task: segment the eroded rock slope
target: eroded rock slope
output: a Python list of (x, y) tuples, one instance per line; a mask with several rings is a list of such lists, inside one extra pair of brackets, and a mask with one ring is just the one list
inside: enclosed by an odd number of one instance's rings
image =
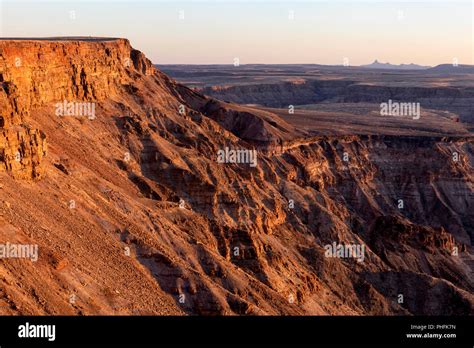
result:
[[(472, 243), (474, 230), (473, 189), (473, 137), (365, 135), (306, 137), (306, 133), (270, 112), (217, 101), (178, 84), (159, 71), (124, 39), (74, 39), (64, 40), (0, 40), (1, 99), (3, 126), (0, 200), (0, 243), (38, 244), (39, 260), (5, 258), (0, 261), (0, 314), (293, 314), (473, 314), (473, 303)], [(256, 167), (246, 163), (218, 163), (218, 152), (226, 149), (256, 151)], [(334, 244), (364, 246), (360, 257), (328, 257), (326, 248)], [(93, 103), (94, 114), (58, 114), (58, 103), (65, 103)], [(19, 151), (20, 160), (11, 157)]]

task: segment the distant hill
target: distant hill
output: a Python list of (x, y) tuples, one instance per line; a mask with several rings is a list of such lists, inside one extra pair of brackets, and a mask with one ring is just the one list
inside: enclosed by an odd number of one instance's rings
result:
[(366, 65), (362, 65), (360, 66), (364, 68), (377, 69), (387, 69), (408, 70), (422, 70), (432, 68), (429, 66), (424, 66), (411, 63), (412, 64), (404, 64), (396, 65), (388, 63), (382, 63), (377, 61), (379, 60), (375, 60), (373, 63)]
[(427, 70), (430, 72), (449, 73), (474, 73), (474, 65), (459, 65), (455, 66), (451, 64), (441, 64)]

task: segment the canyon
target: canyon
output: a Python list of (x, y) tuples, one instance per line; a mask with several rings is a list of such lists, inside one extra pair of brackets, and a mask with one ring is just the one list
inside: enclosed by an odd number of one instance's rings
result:
[[(474, 182), (473, 178), (474, 142), (469, 108), (458, 103), (470, 104), (473, 90), (434, 89), (354, 85), (346, 81), (295, 81), (272, 85), (214, 87), (183, 85), (165, 74), (124, 38), (0, 39), (0, 113), (0, 243), (39, 245), (39, 260), (0, 259), (0, 314), (7, 315), (119, 315), (468, 315), (474, 313)], [(373, 105), (382, 99), (419, 95), (422, 107), (420, 120), (374, 117)], [(93, 103), (96, 117), (58, 117), (55, 105), (62, 102)], [(218, 153), (227, 149), (257, 151), (256, 166), (245, 163), (218, 163)], [(358, 245), (364, 252), (363, 263), (354, 258), (325, 257), (325, 245)], [(298, 108), (290, 115), (285, 108), (289, 105), (317, 104), (331, 99), (339, 102), (316, 110)], [(443, 106), (454, 95), (457, 101)]]
[(290, 105), (300, 109), (317, 109), (322, 105), (327, 107), (351, 103), (353, 108), (363, 104), (372, 104), (376, 107), (391, 100), (413, 103), (420, 103), (422, 107), (455, 113), (462, 121), (474, 124), (474, 83), (473, 66), (455, 66), (444, 64), (428, 69), (421, 70), (371, 69), (360, 67), (329, 66), (304, 64), (298, 65), (254, 65), (250, 64), (238, 67), (219, 65), (202, 66), (156, 65), (161, 69), (173, 77), (200, 92), (219, 99), (242, 104), (250, 104), (275, 108), (286, 108)]

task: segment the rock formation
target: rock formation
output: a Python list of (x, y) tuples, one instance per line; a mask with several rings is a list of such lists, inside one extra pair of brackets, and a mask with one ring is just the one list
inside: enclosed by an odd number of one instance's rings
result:
[[(181, 85), (159, 71), (124, 39), (73, 38), (42, 40), (0, 40), (1, 99), (3, 126), (0, 148), (3, 152), (0, 197), (0, 242), (35, 243), (39, 245), (39, 260), (5, 259), (0, 261), (0, 314), (257, 314), (387, 315), (396, 314), (472, 314), (474, 306), (472, 266), (472, 243), (474, 231), (473, 188), (473, 141), (472, 137), (367, 135), (335, 136), (312, 136), (273, 113), (211, 99)], [(255, 168), (246, 163), (218, 163), (216, 154), (225, 147), (245, 151), (257, 150), (258, 164)], [(348, 257), (325, 257), (325, 246), (334, 243), (364, 246), (364, 262)], [(57, 115), (57, 103), (93, 103), (95, 115)], [(14, 163), (14, 152), (19, 151), (22, 159)]]
[(362, 80), (351, 80), (343, 79), (323, 80), (311, 79), (301, 82), (287, 82), (230, 86), (223, 87), (219, 86), (200, 88), (199, 92), (221, 100), (227, 100), (235, 103), (250, 104), (256, 104), (271, 107), (284, 107), (320, 103), (358, 103), (362, 102), (380, 104), (390, 99), (404, 101), (419, 102), (423, 107), (428, 108), (454, 112), (460, 115), (461, 120), (474, 123), (474, 93), (471, 87), (461, 87), (455, 88), (451, 86), (392, 86), (378, 85), (366, 82)]

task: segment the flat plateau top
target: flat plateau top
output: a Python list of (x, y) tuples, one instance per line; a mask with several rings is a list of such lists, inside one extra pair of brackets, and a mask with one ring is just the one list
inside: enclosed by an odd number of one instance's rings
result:
[(89, 37), (80, 36), (76, 37), (23, 37), (0, 38), (0, 41), (79, 41), (94, 42), (98, 42), (111, 41), (120, 40), (120, 38), (98, 37)]

